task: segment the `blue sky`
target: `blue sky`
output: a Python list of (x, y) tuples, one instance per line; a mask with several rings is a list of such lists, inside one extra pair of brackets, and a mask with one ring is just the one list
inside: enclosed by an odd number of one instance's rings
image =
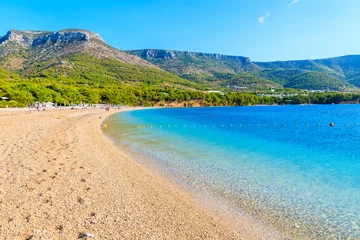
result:
[(1, 0), (0, 7), (1, 22), (0, 27), (0, 35), (5, 35), (9, 29), (30, 30), (58, 30), (68, 28), (80, 28), (89, 30), (99, 33), (107, 43), (119, 49), (135, 49), (154, 48), (216, 53), (246, 56), (255, 61), (266, 61), (321, 58), (353, 54), (360, 54), (360, 0), (354, 0), (177, 0), (100, 0), (64, 0), (60, 1), (38, 0)]

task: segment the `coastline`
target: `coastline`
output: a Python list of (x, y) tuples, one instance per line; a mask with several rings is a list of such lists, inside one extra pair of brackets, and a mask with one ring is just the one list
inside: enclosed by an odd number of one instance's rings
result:
[[(243, 211), (238, 205), (231, 201), (226, 200), (219, 196), (216, 196), (212, 193), (198, 189), (190, 184), (182, 181), (163, 168), (164, 166), (160, 163), (146, 155), (134, 150), (130, 147), (119, 144), (116, 140), (109, 136), (108, 137), (105, 131), (104, 134), (123, 154), (151, 171), (151, 175), (155, 175), (162, 180), (161, 181), (175, 189), (189, 196), (193, 202), (212, 215), (213, 215), (217, 222), (223, 224), (239, 235), (237, 239), (282, 239), (292, 239), (285, 231), (281, 231), (270, 224), (263, 221), (263, 220)], [(112, 118), (113, 114), (109, 117)], [(105, 123), (108, 120), (104, 120)]]
[(30, 112), (26, 108), (23, 112), (1, 111), (0, 116), (1, 133), (0, 158), (0, 205), (2, 213), (0, 217), (0, 239), (26, 239), (30, 237), (34, 239), (74, 239), (84, 233), (93, 234), (95, 239), (261, 239), (255, 226), (247, 223), (240, 229), (235, 229), (225, 221), (195, 202), (186, 192), (167, 179), (124, 155), (103, 133), (100, 127), (104, 118), (119, 111), (106, 112), (102, 109), (56, 110), (48, 110), (44, 112)]

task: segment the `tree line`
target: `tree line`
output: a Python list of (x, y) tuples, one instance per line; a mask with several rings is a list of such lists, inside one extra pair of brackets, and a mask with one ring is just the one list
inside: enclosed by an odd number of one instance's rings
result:
[(351, 94), (347, 93), (327, 92), (321, 93), (295, 94), (288, 96), (281, 97), (275, 96), (261, 96), (253, 93), (239, 92), (229, 92), (225, 93), (211, 92), (212, 93), (198, 90), (192, 90), (176, 89), (170, 86), (166, 86), (161, 88), (156, 86), (134, 86), (114, 84), (102, 85), (95, 83), (91, 85), (63, 83), (52, 81), (47, 82), (41, 81), (8, 81), (0, 80), (0, 97), (5, 97), (8, 99), (0, 101), (0, 107), (25, 107), (36, 102), (51, 102), (60, 105), (67, 105), (84, 103), (89, 104), (96, 104), (100, 103), (109, 104), (120, 104), (130, 106), (145, 106), (164, 105), (175, 102), (182, 103), (187, 106), (197, 105), (208, 106), (236, 106), (259, 105), (286, 104), (326, 104), (350, 102), (359, 103), (360, 94), (356, 93)]

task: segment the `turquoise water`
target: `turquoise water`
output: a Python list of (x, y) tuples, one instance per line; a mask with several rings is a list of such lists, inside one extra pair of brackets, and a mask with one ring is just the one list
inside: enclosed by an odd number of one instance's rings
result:
[[(360, 239), (360, 109), (360, 105), (311, 105), (301, 106), (235, 107), (164, 109), (154, 109), (119, 113), (109, 117), (105, 122), (108, 127), (104, 129), (105, 133), (121, 146), (146, 156), (152, 160), (152, 164), (161, 171), (187, 186), (222, 199), (239, 209), (254, 216), (299, 239)], [(334, 122), (336, 126), (330, 127), (329, 122)]]

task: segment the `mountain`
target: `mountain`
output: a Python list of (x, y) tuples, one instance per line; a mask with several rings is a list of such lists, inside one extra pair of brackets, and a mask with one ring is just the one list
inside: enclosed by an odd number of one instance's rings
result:
[[(97, 34), (89, 31), (74, 29), (69, 29), (55, 32), (39, 31), (24, 31), (12, 30), (7, 33), (4, 37), (0, 38), (0, 58), (4, 59), (5, 58), (13, 57), (12, 61), (9, 61), (7, 66), (10, 68), (21, 69), (21, 67), (26, 67), (38, 62), (45, 61), (54, 58), (60, 58), (64, 56), (80, 53), (87, 53), (100, 58), (107, 58), (116, 59), (124, 63), (132, 64), (141, 67), (154, 67), (153, 65), (139, 58), (113, 48), (105, 43), (101, 37)], [(11, 63), (18, 63), (12, 65)]]
[[(0, 39), (0, 107), (23, 107), (39, 102), (50, 102), (60, 105), (70, 105), (84, 103), (91, 104), (95, 103), (118, 104), (133, 106), (164, 106), (168, 104), (175, 106), (216, 106), (223, 105), (232, 106), (262, 104), (306, 103), (335, 103), (352, 101), (358, 102), (360, 98), (358, 94), (320, 93), (290, 96), (284, 99), (271, 96), (259, 96), (254, 93), (245, 93), (241, 91), (265, 93), (274, 88), (281, 89), (285, 88), (347, 90), (360, 85), (359, 56), (349, 56), (337, 58), (318, 60), (294, 61), (259, 63), (251, 61), (248, 57), (163, 50), (151, 50), (121, 51), (110, 46), (96, 33), (79, 29), (68, 29), (53, 32), (49, 31), (26, 31), (12, 30)], [(225, 93), (214, 91), (205, 90), (221, 90)]]
[(11, 30), (4, 36), (0, 38), (0, 70), (5, 69), (27, 80), (51, 79), (51, 81), (66, 83), (74, 83), (86, 85), (93, 84), (112, 84), (147, 87), (173, 87), (178, 89), (201, 90), (217, 89), (226, 91), (243, 89), (251, 91), (256, 90), (268, 90), (272, 88), (291, 88), (321, 90), (349, 90), (360, 86), (360, 56), (356, 55), (316, 60), (264, 62), (253, 62), (248, 57), (194, 52), (148, 49), (144, 50), (122, 51), (109, 46), (98, 34), (89, 31), (78, 29), (67, 29), (53, 32), (47, 31), (27, 31)]
[(329, 76), (332, 76), (340, 80), (344, 80), (350, 84), (355, 86), (360, 87), (360, 55), (350, 55), (348, 56), (336, 57), (332, 58), (313, 60), (291, 61), (265, 62), (256, 62), (257, 65), (263, 68), (268, 69), (276, 69), (287, 70), (296, 69), (300, 70), (307, 71), (319, 72), (324, 73)]
[(17, 73), (26, 78), (52, 78), (64, 80), (73, 80), (87, 84), (96, 82), (99, 83), (106, 83), (134, 85), (143, 85), (174, 86), (180, 88), (189, 88), (193, 89), (202, 87), (192, 82), (160, 69), (154, 65), (138, 57), (119, 50), (112, 47), (105, 43), (103, 39), (97, 34), (89, 31), (77, 29), (69, 29), (54, 32), (44, 31), (27, 31), (11, 30), (4, 36), (0, 38), (0, 67)]
[(249, 58), (240, 56), (229, 56), (225, 55), (176, 51), (166, 50), (146, 49), (142, 50), (127, 51), (127, 53), (133, 54), (142, 58), (165, 70), (192, 81), (204, 83), (212, 83), (218, 86), (225, 85), (230, 74), (234, 78), (238, 78), (237, 84), (242, 80), (241, 76), (245, 74), (254, 78), (259, 85), (267, 87), (276, 87), (277, 84), (283, 87), (289, 87), (302, 89), (325, 90), (344, 90), (349, 88), (360, 87), (360, 55), (348, 56), (334, 58), (315, 60), (286, 61), (268, 62), (252, 62)]
[(260, 70), (258, 66), (252, 62), (249, 58), (240, 56), (228, 56), (219, 54), (199, 53), (183, 51), (155, 50), (151, 48), (147, 50), (142, 50), (126, 51), (129, 53), (140, 57), (155, 64), (156, 65), (169, 71), (181, 75), (196, 73), (210, 74), (214, 72), (230, 73), (234, 74), (246, 71), (255, 71)]
[(230, 56), (218, 54), (204, 53), (199, 53), (183, 51), (160, 50), (152, 49), (147, 49), (145, 50), (140, 50), (126, 51), (127, 53), (132, 54), (152, 63), (160, 68), (173, 73), (183, 78), (202, 84), (210, 84), (214, 87), (230, 87), (235, 89), (238, 88), (249, 88), (253, 89), (262, 88), (279, 88), (280, 86), (273, 82), (255, 75), (243, 74), (246, 73), (255, 73), (260, 71), (260, 68), (249, 59), (250, 58), (239, 56)]

